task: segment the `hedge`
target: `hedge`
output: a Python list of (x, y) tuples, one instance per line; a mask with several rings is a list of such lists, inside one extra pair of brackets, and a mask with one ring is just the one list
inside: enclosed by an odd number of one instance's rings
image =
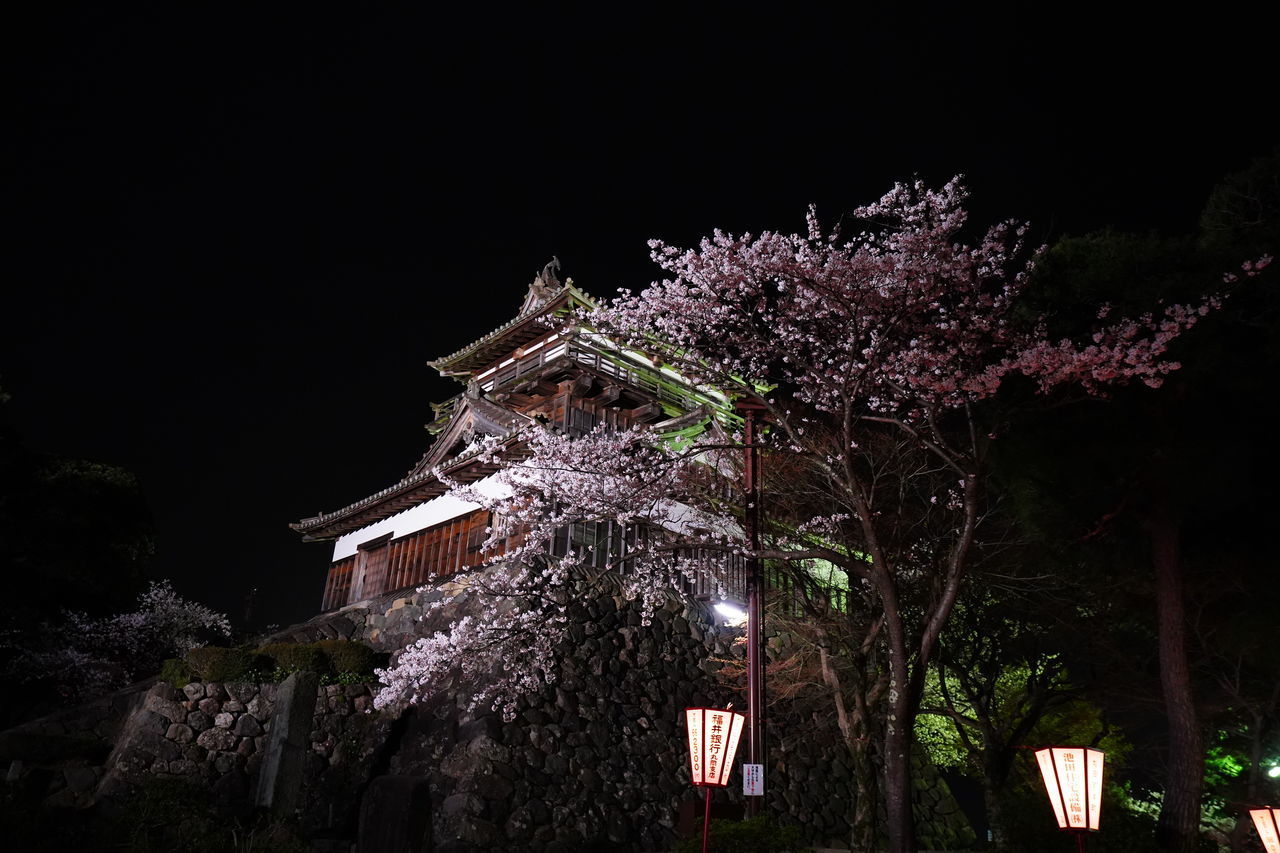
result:
[(243, 680), (251, 673), (261, 668), (262, 662), (260, 656), (250, 650), (239, 648), (226, 648), (214, 646), (205, 646), (189, 650), (186, 656), (186, 661), (192, 672), (205, 681), (218, 682), (231, 682)]
[(375, 666), (386, 665), (386, 656), (358, 642), (335, 639), (306, 644), (285, 642), (270, 643), (254, 651), (242, 648), (232, 649), (214, 646), (199, 647), (188, 652), (185, 661), (174, 659), (165, 662), (161, 678), (176, 685), (180, 681), (184, 684), (194, 675), (206, 681), (222, 682), (244, 680), (261, 680), (273, 673), (277, 679), (293, 671), (313, 671), (325, 676), (359, 675), (371, 677)]
[(336, 675), (346, 673), (371, 674), (374, 667), (378, 665), (380, 656), (371, 648), (361, 643), (342, 639), (328, 639), (315, 643), (327, 658), (332, 672)]
[(270, 658), (275, 669), (285, 672), (308, 671), (323, 673), (328, 672), (328, 662), (323, 652), (314, 644), (302, 644), (282, 642), (264, 645), (258, 650), (260, 654)]

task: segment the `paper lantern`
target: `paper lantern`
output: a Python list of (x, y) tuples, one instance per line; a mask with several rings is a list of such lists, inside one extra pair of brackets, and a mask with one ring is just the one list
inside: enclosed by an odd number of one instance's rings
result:
[(1059, 829), (1077, 831), (1098, 830), (1102, 796), (1104, 752), (1086, 747), (1052, 747), (1039, 750), (1035, 753)]
[(1267, 853), (1280, 853), (1280, 809), (1269, 807), (1249, 809), (1249, 811), (1258, 834)]
[(745, 719), (745, 714), (725, 709), (703, 708), (685, 708), (690, 761), (690, 775), (694, 786), (723, 787), (728, 785), (729, 778)]

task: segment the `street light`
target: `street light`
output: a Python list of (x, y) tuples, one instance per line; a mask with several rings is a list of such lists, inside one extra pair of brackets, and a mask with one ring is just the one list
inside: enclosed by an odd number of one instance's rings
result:
[[(764, 726), (764, 701), (765, 689), (763, 623), (763, 574), (757, 553), (760, 548), (760, 508), (761, 498), (758, 441), (762, 425), (759, 418), (768, 409), (759, 399), (738, 400), (735, 407), (744, 420), (744, 524), (745, 544), (751, 550), (746, 562), (745, 586), (747, 611), (746, 628), (749, 732), (747, 760), (758, 774), (766, 761)], [(759, 814), (764, 789), (757, 784), (746, 797), (746, 816), (751, 819)], [(756, 779), (763, 783), (763, 773)]]
[(1101, 806), (1104, 753), (1099, 750), (1083, 747), (1051, 747), (1035, 751), (1036, 757), (1059, 828), (1076, 834), (1078, 850), (1084, 851), (1084, 834), (1088, 831), (1098, 831)]
[(726, 624), (736, 627), (742, 626), (746, 624), (748, 617), (747, 612), (736, 606), (728, 602), (721, 601), (713, 605), (713, 609), (724, 619)]
[(1280, 853), (1280, 808), (1270, 807), (1264, 807), (1249, 810), (1256, 829), (1267, 853)]
[(727, 786), (739, 742), (744, 726), (745, 715), (728, 709), (700, 708), (685, 708), (687, 735), (690, 759), (690, 776), (693, 785), (706, 788), (702, 851), (707, 850), (712, 788)]

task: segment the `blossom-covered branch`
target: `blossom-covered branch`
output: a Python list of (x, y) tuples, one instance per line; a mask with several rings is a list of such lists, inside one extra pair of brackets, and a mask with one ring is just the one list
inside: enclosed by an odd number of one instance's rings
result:
[[(1000, 222), (966, 243), (965, 191), (957, 178), (936, 191), (918, 182), (898, 185), (878, 201), (854, 211), (865, 225), (857, 233), (824, 232), (811, 209), (805, 233), (730, 234), (718, 231), (691, 250), (652, 241), (652, 258), (669, 277), (575, 319), (621, 353), (640, 352), (693, 384), (760, 401), (770, 430), (760, 442), (767, 477), (763, 554), (809, 604), (816, 574), (848, 603), (846, 647), (886, 670), (862, 676), (861, 713), (880, 713), (879, 742), (891, 851), (911, 849), (910, 738), (931, 657), (959, 593), (986, 509), (984, 458), (994, 435), (985, 406), (1013, 376), (1028, 377), (1042, 394), (1067, 385), (1095, 395), (1130, 381), (1155, 387), (1179, 364), (1168, 356), (1171, 344), (1221, 304), (1216, 295), (1131, 318), (1112, 319), (1103, 305), (1095, 327), (1079, 339), (1049, 340), (1046, 322), (1027, 321), (1017, 312), (1038, 252), (1025, 244), (1026, 225)], [(491, 510), (500, 521), (488, 545), (505, 547), (502, 569), (473, 572), (455, 587), (473, 594), (470, 616), (401, 653), (379, 702), (412, 701), (442, 687), (456, 672), (485, 683), (476, 697), (513, 714), (518, 696), (551, 681), (571, 599), (591, 594), (601, 568), (612, 568), (621, 594), (652, 607), (685, 575), (715, 569), (689, 553), (743, 554), (737, 499), (726, 490), (734, 470), (724, 438), (680, 448), (643, 429), (597, 430), (575, 438), (534, 425), (521, 436), (525, 447), (485, 488), (456, 486), (454, 493)], [(650, 531), (648, 537), (611, 546), (606, 559), (589, 544), (556, 548), (558, 530), (594, 522)]]

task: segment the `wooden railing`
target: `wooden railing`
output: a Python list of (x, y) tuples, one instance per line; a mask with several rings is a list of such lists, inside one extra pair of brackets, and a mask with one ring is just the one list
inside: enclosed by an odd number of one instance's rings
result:
[(543, 366), (562, 360), (588, 367), (602, 375), (615, 378), (621, 383), (643, 390), (657, 399), (689, 412), (707, 400), (690, 389), (685, 389), (675, 380), (664, 379), (655, 368), (629, 364), (619, 355), (609, 355), (582, 343), (578, 338), (558, 338), (552, 342), (520, 357), (507, 360), (492, 371), (480, 374), (478, 378), (481, 388), (486, 391), (492, 391), (529, 374), (539, 371)]

